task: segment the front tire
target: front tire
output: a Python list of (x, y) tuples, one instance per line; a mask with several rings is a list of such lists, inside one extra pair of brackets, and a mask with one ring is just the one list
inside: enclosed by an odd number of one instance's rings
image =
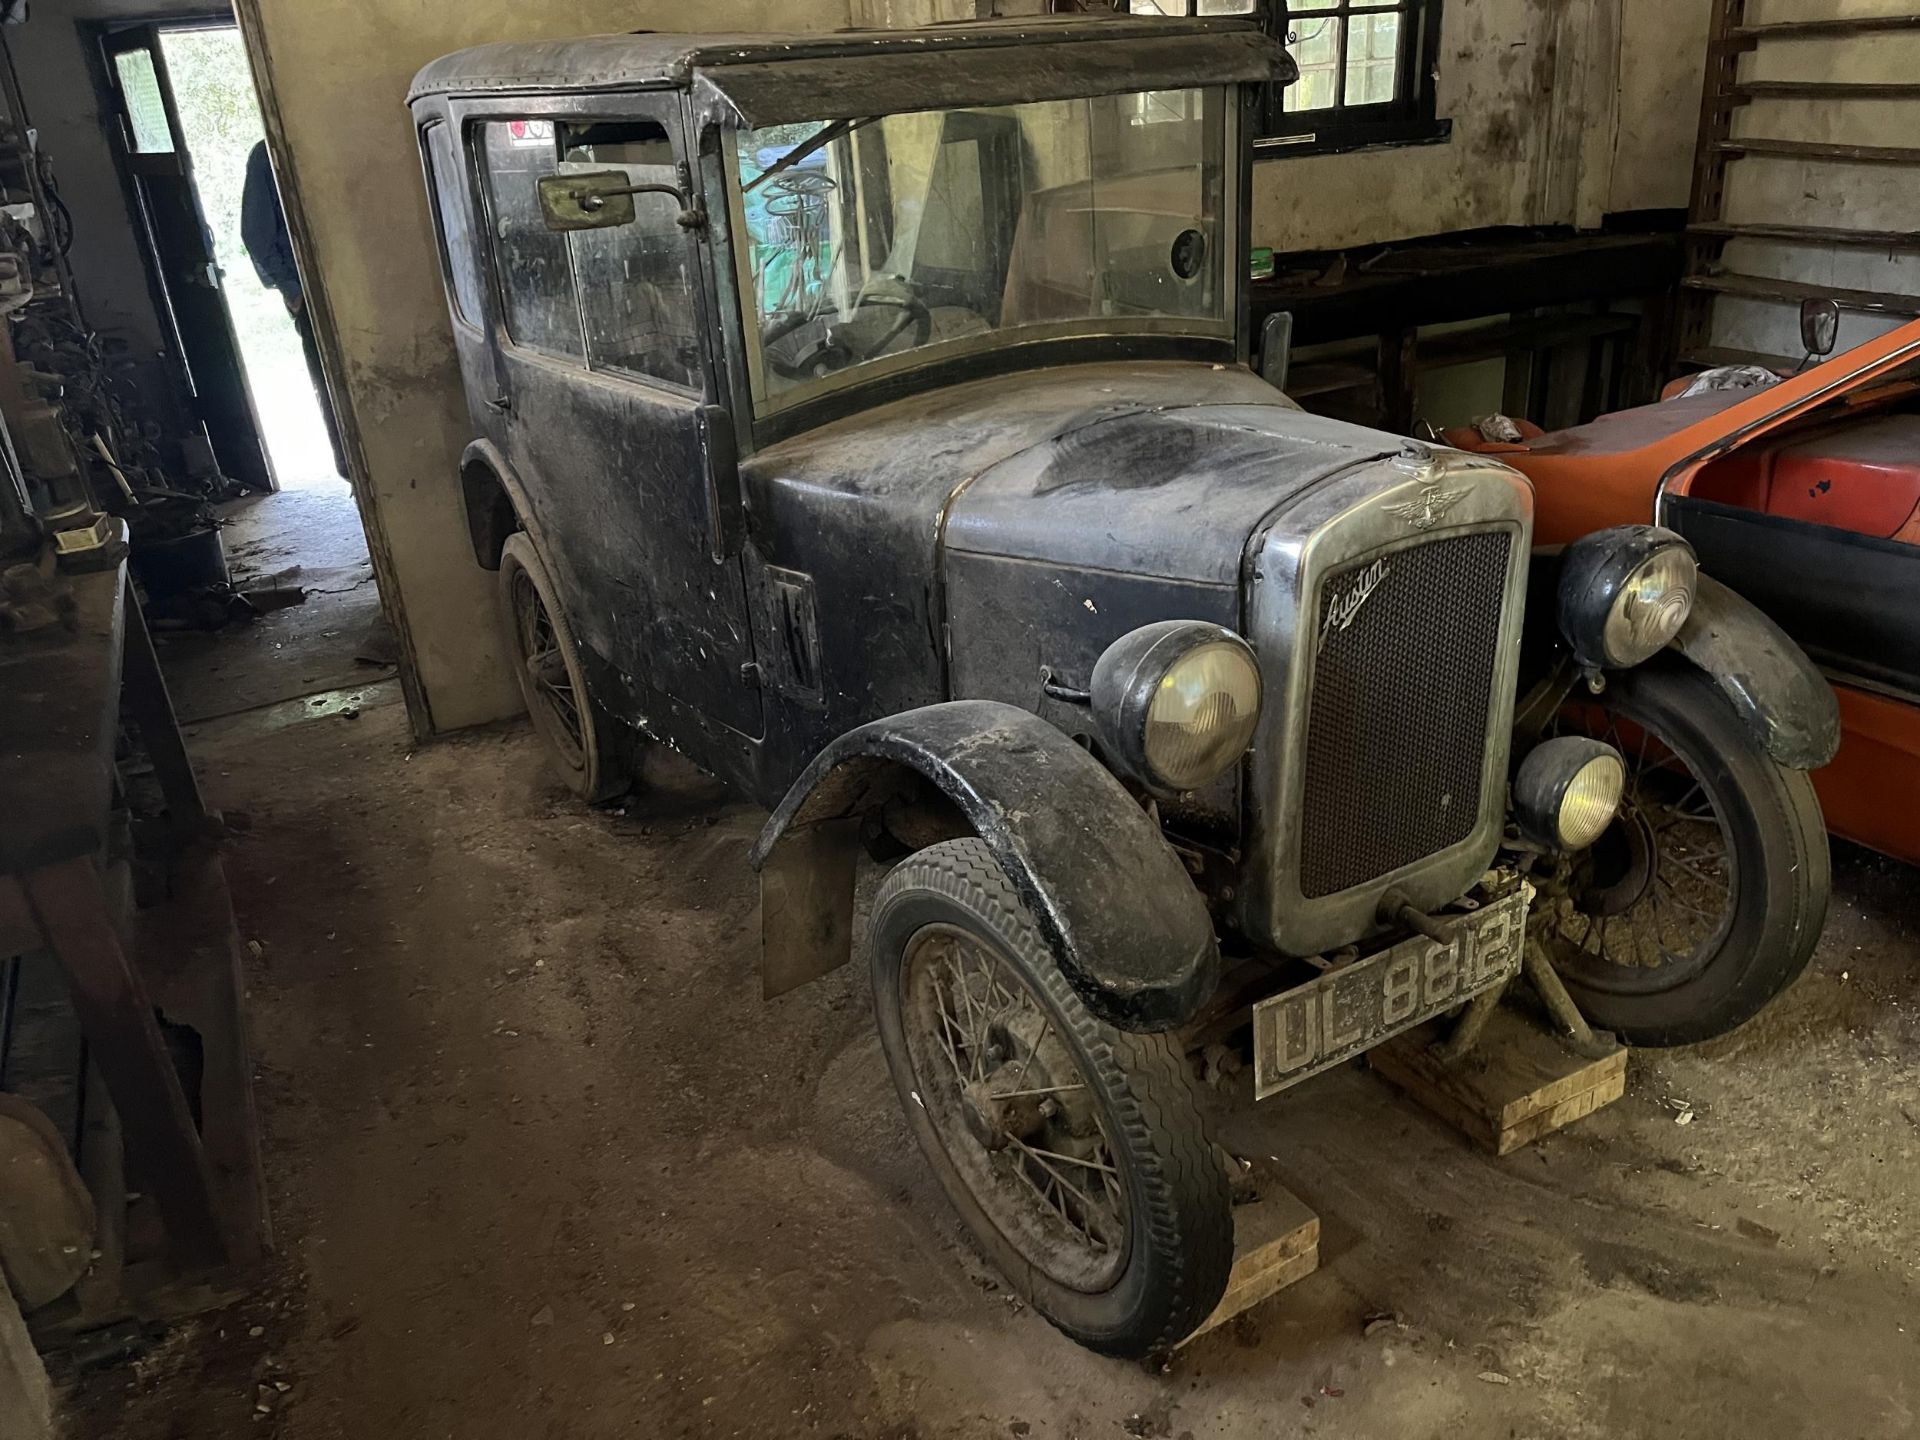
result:
[(960, 1217), (1015, 1290), (1069, 1337), (1101, 1353), (1133, 1359), (1172, 1347), (1208, 1317), (1224, 1292), (1233, 1257), (1233, 1225), (1228, 1179), (1204, 1135), (1184, 1059), (1166, 1037), (1121, 1032), (1093, 1018), (1061, 975), (1025, 909), (983, 841), (967, 839), (938, 843), (907, 858), (886, 878), (871, 909), (870, 934), (876, 1014), (888, 1065), (918, 1143)]
[(504, 543), (499, 570), (499, 590), (510, 660), (535, 729), (547, 743), (548, 752), (567, 787), (590, 804), (611, 800), (631, 789), (634, 777), (628, 757), (629, 742), (622, 728), (591, 697), (575, 639), (543, 559), (527, 534), (515, 531)]
[(1538, 911), (1549, 954), (1589, 1020), (1640, 1047), (1691, 1044), (1725, 1034), (1758, 1013), (1805, 969), (1822, 929), (1830, 893), (1830, 858), (1824, 822), (1809, 774), (1776, 764), (1755, 741), (1711, 678), (1690, 667), (1668, 661), (1615, 676), (1598, 697), (1575, 696), (1562, 718), (1616, 745), (1628, 762), (1630, 783), (1619, 820), (1575, 865), (1568, 891), (1550, 898)]

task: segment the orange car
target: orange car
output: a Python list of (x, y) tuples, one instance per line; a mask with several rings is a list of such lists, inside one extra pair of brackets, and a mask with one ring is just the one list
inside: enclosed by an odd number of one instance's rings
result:
[[(1838, 753), (1822, 768), (1817, 719), (1748, 703), (1738, 677), (1716, 684), (1677, 658), (1664, 675), (1598, 677), (1599, 693), (1561, 692), (1552, 725), (1576, 724), (1621, 738), (1637, 771), (1613, 841), (1545, 907), (1555, 963), (1589, 1012), (1645, 1043), (1699, 1039), (1761, 1003), (1803, 967), (1824, 917), (1828, 869), (1817, 827), (1920, 864), (1920, 321), (1769, 385), (1686, 394), (1549, 435), (1523, 423), (1448, 432), (1449, 444), (1501, 457), (1535, 482), (1538, 545), (1552, 549), (1607, 527), (1652, 521), (1687, 538), (1700, 560), (1702, 601), (1683, 641), (1712, 647), (1718, 605), (1735, 615), (1759, 695), (1811, 657), (1832, 686), (1842, 730)], [(1836, 313), (1814, 307), (1802, 318), (1810, 357), (1831, 348)], [(1755, 651), (1753, 624), (1740, 596), (1780, 627)]]

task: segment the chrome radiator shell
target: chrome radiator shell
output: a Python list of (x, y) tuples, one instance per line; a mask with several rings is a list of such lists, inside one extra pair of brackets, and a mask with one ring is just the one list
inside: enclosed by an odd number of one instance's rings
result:
[[(1235, 917), (1244, 935), (1289, 955), (1320, 954), (1377, 932), (1380, 900), (1391, 887), (1425, 910), (1437, 909), (1469, 890), (1492, 861), (1505, 823), (1509, 750), (1533, 522), (1533, 496), (1529, 482), (1514, 470), (1457, 452), (1438, 451), (1364, 465), (1333, 478), (1271, 516), (1249, 545), (1246, 572), (1247, 633), (1261, 659), (1266, 702), (1248, 765), (1246, 847)], [(1415, 549), (1478, 535), (1508, 539), (1488, 693), (1476, 812), (1461, 839), (1320, 895), (1307, 885), (1307, 765), (1316, 673), (1323, 641), (1336, 643), (1393, 608), (1382, 602), (1398, 556)], [(1423, 755), (1381, 754), (1382, 772), (1422, 764)], [(1424, 686), (1434, 677), (1417, 673), (1399, 677), (1409, 687)], [(1436, 617), (1439, 625), (1476, 618), (1464, 612)], [(1320, 881), (1341, 867), (1313, 864)], [(1341, 576), (1338, 594), (1326, 590), (1332, 576)]]

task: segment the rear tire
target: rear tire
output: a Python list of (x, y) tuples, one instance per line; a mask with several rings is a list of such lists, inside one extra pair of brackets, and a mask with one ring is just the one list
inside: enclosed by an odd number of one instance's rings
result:
[(1184, 1059), (1167, 1037), (1121, 1032), (1093, 1018), (1059, 972), (1028, 913), (983, 841), (965, 839), (938, 843), (907, 858), (886, 878), (872, 906), (870, 933), (876, 1015), (888, 1064), (915, 1138), (960, 1217), (1015, 1290), (1069, 1337), (1103, 1354), (1133, 1358), (1170, 1348), (1198, 1327), (1223, 1295), (1233, 1256), (1233, 1223), (1227, 1178), (1203, 1131)]
[(514, 532), (504, 544), (499, 571), (499, 588), (509, 656), (534, 728), (546, 742), (549, 755), (567, 786), (588, 803), (603, 803), (631, 790), (634, 779), (631, 734), (592, 699), (574, 637), (542, 557), (526, 532)]
[[(1608, 735), (1629, 760), (1629, 794), (1620, 819), (1590, 854), (1592, 868), (1605, 865), (1608, 853), (1643, 856), (1651, 849), (1651, 877), (1633, 903), (1639, 857), (1623, 861), (1625, 878), (1609, 888), (1617, 900), (1596, 900), (1603, 887), (1590, 868), (1588, 891), (1552, 901), (1540, 911), (1549, 954), (1589, 1020), (1640, 1047), (1691, 1044), (1725, 1034), (1754, 1016), (1796, 979), (1809, 961), (1824, 924), (1831, 884), (1828, 838), (1811, 777), (1771, 760), (1709, 676), (1671, 661), (1614, 676), (1603, 695), (1577, 698), (1573, 708), (1605, 711)], [(1617, 905), (1601, 928), (1593, 911)], [(1675, 937), (1692, 931), (1698, 940), (1690, 946)]]

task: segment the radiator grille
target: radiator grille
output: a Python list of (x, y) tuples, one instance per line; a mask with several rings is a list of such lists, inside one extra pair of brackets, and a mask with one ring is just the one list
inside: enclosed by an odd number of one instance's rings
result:
[(1309, 900), (1342, 892), (1466, 840), (1477, 826), (1511, 536), (1494, 532), (1447, 538), (1352, 564), (1329, 575), (1319, 597), (1305, 758), (1300, 893)]

